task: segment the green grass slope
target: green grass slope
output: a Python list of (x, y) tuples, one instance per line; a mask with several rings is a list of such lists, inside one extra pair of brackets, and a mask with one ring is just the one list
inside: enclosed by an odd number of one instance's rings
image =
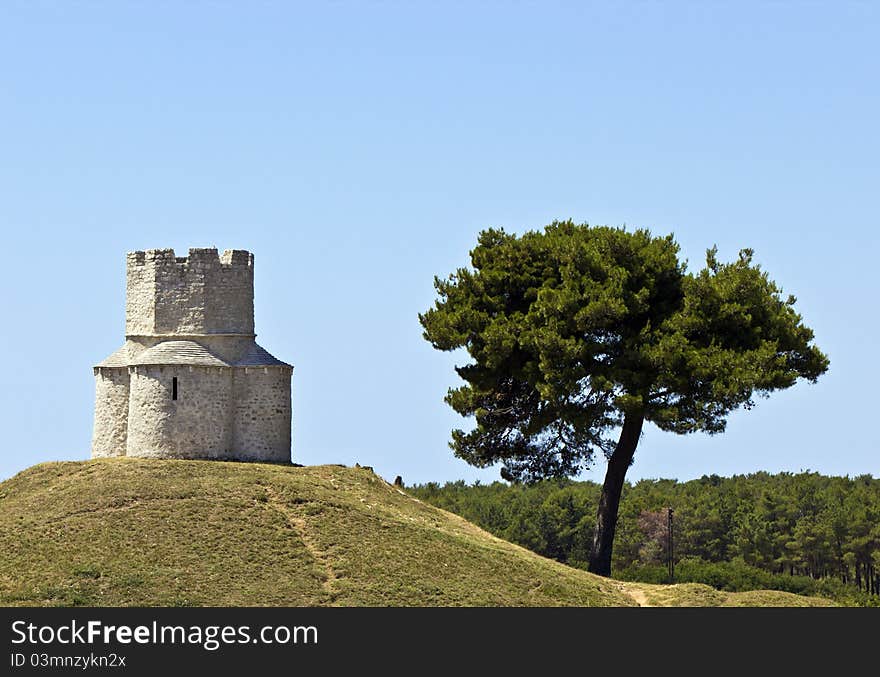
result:
[(334, 605), (433, 606), (531, 606), (818, 605), (828, 601), (767, 592), (732, 595), (701, 586), (655, 586), (606, 580), (544, 558), (492, 536), (460, 518), (416, 500), (365, 469), (334, 466), (300, 467), (222, 462), (111, 459), (97, 461), (38, 464), (0, 485), (0, 605), (276, 606)]

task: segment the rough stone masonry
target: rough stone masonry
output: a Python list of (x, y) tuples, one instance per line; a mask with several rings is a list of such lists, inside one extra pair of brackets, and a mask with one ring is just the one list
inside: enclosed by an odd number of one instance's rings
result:
[(291, 366), (275, 358), (255, 342), (253, 307), (253, 254), (243, 250), (226, 250), (221, 257), (216, 249), (191, 249), (187, 257), (176, 257), (173, 248), (131, 252), (127, 256), (126, 341), (122, 347), (94, 367), (96, 391), (92, 457), (125, 456), (159, 458), (239, 460), (289, 462), (291, 445)]

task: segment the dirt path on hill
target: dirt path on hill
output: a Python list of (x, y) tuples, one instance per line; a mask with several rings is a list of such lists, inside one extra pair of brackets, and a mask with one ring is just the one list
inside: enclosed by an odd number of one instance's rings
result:
[(653, 607), (654, 605), (650, 603), (644, 591), (634, 587), (630, 587), (629, 585), (624, 584), (617, 586), (619, 591), (631, 598), (640, 607)]
[(295, 513), (278, 495), (273, 487), (267, 485), (263, 486), (268, 496), (270, 506), (284, 516), (297, 534), (316, 563), (325, 570), (325, 578), (321, 586), (332, 602), (339, 594), (336, 584), (338, 579), (328, 556), (320, 547), (310, 532), (306, 520), (301, 516)]

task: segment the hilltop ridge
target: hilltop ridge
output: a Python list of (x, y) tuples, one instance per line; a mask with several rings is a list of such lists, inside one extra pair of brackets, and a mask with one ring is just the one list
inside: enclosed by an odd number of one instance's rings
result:
[(298, 467), (269, 464), (121, 458), (39, 464), (0, 484), (0, 605), (195, 606), (574, 606), (702, 605), (809, 606), (831, 604), (826, 600), (773, 592), (730, 594), (699, 585), (657, 586), (606, 579), (560, 564), (493, 536), (461, 518), (417, 500), (366, 469), (337, 466)]

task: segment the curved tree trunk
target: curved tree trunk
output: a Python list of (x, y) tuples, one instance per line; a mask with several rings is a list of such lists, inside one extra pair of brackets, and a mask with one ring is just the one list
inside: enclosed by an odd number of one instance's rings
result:
[(613, 543), (618, 516), (619, 504), (626, 473), (634, 455), (640, 436), (644, 420), (643, 413), (630, 413), (625, 415), (624, 422), (616, 448), (609, 461), (598, 507), (596, 526), (590, 557), (588, 571), (604, 576), (611, 576), (611, 562)]

